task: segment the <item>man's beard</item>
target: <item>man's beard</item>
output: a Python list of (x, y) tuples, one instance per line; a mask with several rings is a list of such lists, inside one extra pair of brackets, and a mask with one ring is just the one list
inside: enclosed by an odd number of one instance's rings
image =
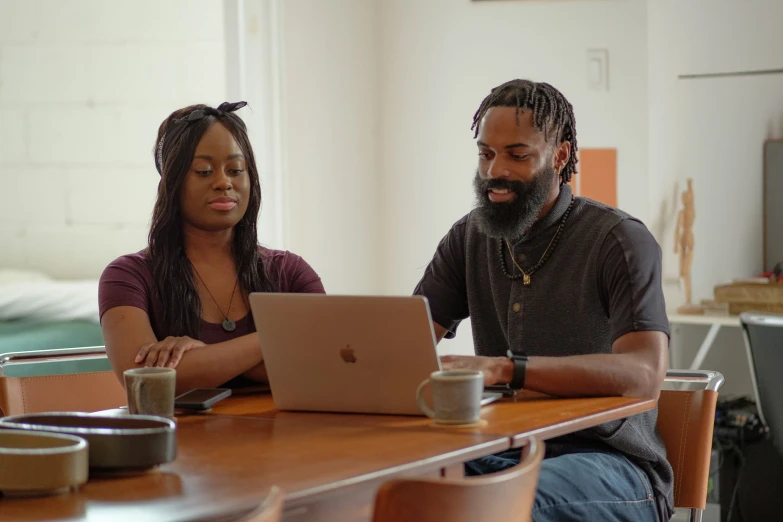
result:
[[(557, 173), (551, 166), (542, 170), (529, 182), (510, 180), (503, 178), (483, 180), (476, 171), (474, 179), (474, 188), (477, 202), (476, 213), (479, 218), (478, 222), (482, 231), (491, 237), (505, 238), (510, 240), (519, 238), (529, 230), (537, 220), (542, 209), (547, 202), (549, 194)], [(507, 189), (515, 194), (515, 198), (507, 202), (492, 202), (489, 198), (489, 191), (494, 188)]]

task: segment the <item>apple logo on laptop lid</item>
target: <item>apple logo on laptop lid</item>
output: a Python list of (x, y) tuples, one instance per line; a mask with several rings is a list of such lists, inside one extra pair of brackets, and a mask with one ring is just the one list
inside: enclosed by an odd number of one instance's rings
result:
[(350, 346), (351, 345), (346, 345), (346, 347), (340, 350), (340, 355), (344, 362), (349, 363), (356, 363), (357, 361), (354, 351)]

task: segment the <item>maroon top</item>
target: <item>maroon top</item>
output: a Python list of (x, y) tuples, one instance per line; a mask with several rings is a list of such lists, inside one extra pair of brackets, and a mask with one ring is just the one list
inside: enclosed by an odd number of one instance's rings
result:
[[(105, 269), (100, 279), (98, 290), (99, 310), (101, 319), (105, 311), (118, 306), (133, 306), (144, 310), (149, 317), (151, 325), (157, 339), (161, 340), (170, 335), (166, 325), (162, 324), (162, 303), (155, 297), (152, 273), (143, 251), (119, 257)], [(264, 260), (267, 273), (278, 283), (278, 291), (282, 293), (325, 293), (320, 277), (316, 273), (301, 257), (287, 251), (272, 250), (259, 246), (259, 252)], [(216, 344), (257, 331), (250, 312), (246, 316), (236, 322), (236, 329), (232, 332), (225, 331), (220, 324), (202, 321), (201, 341), (207, 344)]]

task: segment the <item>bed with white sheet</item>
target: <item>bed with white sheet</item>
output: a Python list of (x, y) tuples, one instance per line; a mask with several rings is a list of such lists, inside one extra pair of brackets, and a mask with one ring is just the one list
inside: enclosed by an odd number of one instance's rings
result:
[(97, 280), (68, 281), (56, 280), (38, 272), (4, 269), (0, 269), (0, 354), (23, 351), (92, 346), (100, 346), (104, 344), (98, 318)]

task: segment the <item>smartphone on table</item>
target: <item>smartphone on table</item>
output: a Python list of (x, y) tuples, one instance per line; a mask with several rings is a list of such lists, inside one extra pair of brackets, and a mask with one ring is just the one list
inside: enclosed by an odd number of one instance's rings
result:
[(214, 404), (223, 399), (230, 396), (232, 392), (230, 388), (197, 388), (189, 391), (175, 398), (174, 408), (201, 411), (210, 409)]
[(496, 385), (490, 385), (484, 387), (484, 391), (488, 393), (500, 393), (504, 397), (514, 397), (518, 390), (512, 390), (508, 384), (498, 384)]

